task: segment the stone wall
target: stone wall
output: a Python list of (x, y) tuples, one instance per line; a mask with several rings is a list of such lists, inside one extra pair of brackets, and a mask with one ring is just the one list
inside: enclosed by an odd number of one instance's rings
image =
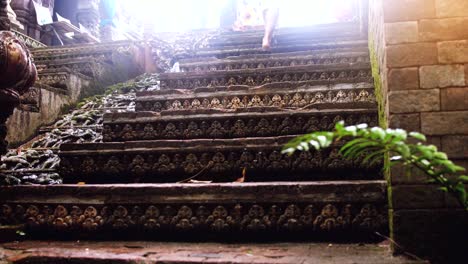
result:
[(90, 80), (76, 74), (70, 74), (68, 81), (68, 89), (66, 90), (54, 88), (46, 85), (39, 85), (41, 91), (39, 96), (38, 105), (39, 112), (27, 111), (17, 107), (6, 123), (8, 129), (7, 140), (10, 144), (10, 148), (25, 142), (24, 141), (35, 135), (36, 130), (42, 126), (53, 123), (63, 112), (68, 107), (78, 102), (81, 97), (81, 95), (90, 84)]
[[(427, 135), (429, 142), (446, 152), (457, 164), (468, 167), (468, 10), (468, 0), (371, 0), (370, 11), (372, 15), (383, 11), (384, 33), (370, 31), (370, 39), (375, 42), (382, 41), (386, 52), (377, 52), (383, 74), (380, 84), (389, 111), (386, 115), (389, 127), (398, 127), (413, 131), (419, 131)], [(456, 256), (465, 251), (459, 251), (466, 242), (467, 226), (468, 222), (467, 213), (463, 211), (452, 197), (439, 191), (434, 187), (426, 184), (424, 175), (416, 173), (408, 178), (402, 170), (394, 169), (391, 173), (391, 194), (392, 236), (399, 245), (394, 247), (396, 251), (406, 251), (423, 256), (436, 257), (444, 255)], [(379, 25), (380, 21), (375, 19), (369, 22)]]

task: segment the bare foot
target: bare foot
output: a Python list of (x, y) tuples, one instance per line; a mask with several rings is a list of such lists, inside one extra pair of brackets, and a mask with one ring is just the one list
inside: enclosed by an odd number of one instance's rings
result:
[(270, 50), (271, 48), (271, 37), (265, 36), (262, 41), (262, 49), (266, 51)]

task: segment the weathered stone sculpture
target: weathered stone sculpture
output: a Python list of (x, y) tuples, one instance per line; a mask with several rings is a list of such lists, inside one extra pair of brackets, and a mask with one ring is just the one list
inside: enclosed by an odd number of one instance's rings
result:
[(7, 133), (5, 123), (8, 117), (12, 114), (14, 109), (20, 103), (20, 95), (24, 94), (35, 82), (37, 76), (37, 72), (29, 51), (26, 46), (17, 39), (14, 34), (8, 31), (0, 31), (0, 154), (6, 153), (7, 143), (5, 139)]
[(8, 0), (0, 0), (0, 30), (9, 30), (10, 28), (10, 21), (8, 17)]

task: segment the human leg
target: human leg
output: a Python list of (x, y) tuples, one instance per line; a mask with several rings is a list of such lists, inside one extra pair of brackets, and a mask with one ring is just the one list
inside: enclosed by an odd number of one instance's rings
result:
[(262, 47), (264, 50), (268, 50), (271, 48), (271, 44), (272, 36), (278, 20), (279, 12), (279, 8), (275, 7), (276, 8), (268, 8), (263, 11), (264, 20), (265, 26), (265, 30), (264, 37), (262, 43)]

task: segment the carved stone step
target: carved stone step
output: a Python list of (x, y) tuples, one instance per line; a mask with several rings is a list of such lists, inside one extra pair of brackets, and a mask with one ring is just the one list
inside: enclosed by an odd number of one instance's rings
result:
[[(272, 39), (272, 47), (277, 48), (274, 50), (263, 51), (263, 53), (276, 52), (279, 50), (288, 51), (299, 51), (294, 49), (301, 46), (306, 47), (314, 47), (310, 49), (317, 49), (317, 44), (324, 43), (354, 41), (358, 41), (364, 39), (360, 36), (353, 33), (343, 33), (338, 36), (334, 35), (328, 35), (324, 33), (320, 35), (310, 36), (291, 37), (288, 39), (284, 39), (284, 37), (278, 36), (274, 36)], [(240, 38), (234, 43), (227, 42), (215, 44), (208, 43), (207, 45), (198, 49), (197, 52), (210, 52), (223, 50), (248, 49), (256, 49), (261, 48), (262, 38), (263, 40), (263, 34), (260, 36), (255, 36), (245, 41)], [(300, 49), (304, 51), (308, 49)]]
[(294, 83), (298, 86), (306, 84), (314, 85), (343, 83), (372, 82), (372, 77), (370, 64), (365, 61), (360, 63), (342, 63), (325, 67), (321, 65), (295, 66), (277, 68), (259, 69), (246, 69), (227, 71), (222, 71), (165, 73), (160, 75), (161, 81), (161, 89), (193, 89), (203, 87), (220, 87), (242, 85), (253, 87), (273, 83)]
[(28, 235), (37, 237), (45, 234), (48, 238), (59, 235), (70, 239), (78, 236), (96, 238), (111, 235), (115, 240), (120, 233), (125, 239), (134, 238), (161, 239), (165, 237), (173, 239), (178, 238), (187, 239), (187, 235), (200, 234), (200, 240), (207, 240), (222, 235), (223, 240), (228, 239), (230, 232), (238, 238), (267, 236), (271, 239), (286, 239), (290, 236), (296, 238), (301, 237), (310, 240), (329, 240), (352, 238), (357, 241), (367, 240), (375, 232), (387, 233), (386, 181), (371, 181), (304, 182), (296, 183), (280, 182), (258, 183), (197, 184), (152, 184), (29, 186), (0, 187), (0, 198), (2, 209), (0, 213), (0, 224), (24, 224)]
[(276, 58), (281, 58), (299, 56), (325, 56), (339, 53), (348, 54), (367, 52), (369, 51), (368, 46), (364, 45), (364, 42), (358, 42), (362, 45), (353, 45), (349, 47), (335, 47), (330, 49), (326, 49), (294, 51), (277, 52), (273, 53), (271, 52), (267, 52), (260, 54), (239, 55), (222, 58), (210, 57), (199, 58), (193, 57), (182, 58), (177, 61), (181, 64), (190, 63), (201, 63), (213, 61), (226, 60), (238, 61), (243, 60), (269, 59)]
[(380, 164), (364, 164), (359, 160), (346, 160), (341, 157), (338, 145), (319, 152), (315, 151), (296, 153), (291, 156), (280, 154), (281, 148), (295, 136), (275, 137), (228, 139), (169, 140), (99, 143), (62, 144), (59, 155), (61, 159), (60, 170), (65, 182), (74, 183), (78, 182), (97, 183), (150, 182), (177, 182), (196, 175), (196, 180), (206, 180), (218, 182), (231, 182), (241, 177), (243, 170), (246, 169), (246, 181), (274, 181), (336, 180), (345, 179), (380, 179)]
[(75, 45), (57, 46), (33, 49), (31, 52), (33, 56), (36, 63), (43, 61), (50, 61), (56, 59), (70, 59), (85, 58), (87, 57), (97, 59), (107, 59), (111, 61), (112, 52), (119, 51), (128, 51), (137, 46), (141, 44), (137, 42), (127, 41), (114, 41), (116, 42), (111, 42), (99, 44), (83, 44)]
[[(360, 36), (360, 29), (358, 23), (348, 22), (327, 24), (302, 27), (276, 28), (273, 38), (280, 42), (286, 42), (290, 43), (299, 40), (309, 40), (350, 36)], [(210, 47), (222, 46), (226, 45), (233, 46), (248, 43), (254, 43), (258, 44), (258, 42), (264, 35), (264, 28), (255, 30), (237, 31), (224, 31), (211, 37), (206, 41)]]
[[(319, 263), (323, 264), (338, 263), (346, 264), (353, 263), (405, 264), (429, 264), (428, 261), (411, 259), (403, 255), (393, 256), (389, 243), (353, 243), (335, 243), (303, 241), (287, 242), (281, 241), (282, 237), (274, 236), (279, 242), (251, 241), (231, 241), (237, 243), (225, 243), (221, 241), (206, 243), (199, 243), (199, 241), (184, 242), (178, 241), (117, 241), (111, 238), (106, 241), (51, 241), (47, 239), (43, 241), (34, 240), (14, 241), (15, 233), (18, 229), (13, 226), (8, 229), (14, 242), (0, 244), (0, 249), (4, 254), (6, 259), (12, 260), (11, 264), (29, 263), (52, 264), (63, 263), (86, 264), (133, 264), (138, 263), (167, 264), (278, 264)], [(220, 238), (227, 240), (226, 234), (221, 234)], [(206, 239), (206, 232), (200, 237)], [(256, 236), (261, 239), (265, 237)], [(380, 239), (374, 242), (380, 242)]]
[(82, 74), (78, 72), (75, 72), (67, 68), (60, 68), (58, 69), (50, 69), (44, 70), (38, 73), (38, 77), (37, 82), (41, 84), (49, 86), (63, 91), (70, 95), (73, 100), (77, 100), (80, 95), (82, 87), (87, 86), (92, 82), (91, 78)]
[(325, 41), (321, 40), (316, 42), (309, 40), (297, 43), (287, 43), (280, 45), (275, 45), (268, 51), (263, 50), (261, 47), (261, 41), (254, 45), (249, 45), (245, 47), (240, 46), (224, 47), (216, 49), (198, 49), (192, 53), (179, 55), (180, 59), (189, 58), (204, 58), (208, 57), (225, 58), (231, 56), (241, 56), (263, 54), (294, 52), (316, 50), (326, 50), (348, 48), (359, 48), (366, 47), (368, 44), (367, 39), (363, 39), (362, 37), (352, 37), (354, 38), (342, 39), (344, 38), (329, 39)]
[(92, 58), (76, 58), (72, 59), (65, 59), (47, 60), (43, 60), (36, 62), (36, 66), (39, 74), (40, 73), (48, 69), (53, 70), (57, 70), (65, 67), (71, 70), (71, 71), (80, 73), (89, 77), (95, 78), (99, 78), (101, 74), (105, 71), (105, 69), (110, 67), (110, 65), (106, 65), (106, 61), (102, 61)]
[(225, 59), (191, 60), (179, 61), (179, 67), (182, 72), (196, 72), (219, 71), (223, 71), (247, 69), (255, 69), (274, 68), (303, 65), (322, 65), (333, 66), (342, 63), (348, 63), (369, 62), (369, 54), (366, 47), (363, 47), (362, 51), (356, 51), (357, 49), (339, 50), (341, 51), (333, 50), (319, 51), (297, 52), (266, 55), (230, 57)]
[(145, 140), (173, 139), (222, 138), (265, 137), (271, 136), (304, 134), (322, 130), (331, 130), (337, 121), (344, 120), (347, 125), (366, 123), (370, 126), (378, 125), (378, 118), (377, 111), (373, 109), (339, 110), (324, 111), (310, 110), (276, 111), (272, 111), (267, 108), (257, 112), (243, 111), (235, 111), (224, 113), (218, 113), (206, 114), (199, 110), (193, 110), (189, 116), (186, 112), (179, 114), (159, 114), (152, 112), (120, 113), (104, 114), (103, 140), (107, 142), (115, 142)]
[(360, 108), (367, 108), (376, 105), (373, 84), (369, 82), (359, 83), (342, 83), (323, 85), (309, 85), (305, 82), (296, 83), (290, 82), (285, 83), (275, 83), (265, 84), (256, 88), (250, 88), (247, 86), (237, 86), (225, 87), (201, 88), (189, 90), (166, 90), (147, 92), (138, 92), (135, 107), (136, 111), (154, 111), (158, 112), (165, 111), (196, 110), (206, 110), (210, 109), (231, 110), (255, 107), (270, 107), (278, 109), (293, 108), (331, 109)]

